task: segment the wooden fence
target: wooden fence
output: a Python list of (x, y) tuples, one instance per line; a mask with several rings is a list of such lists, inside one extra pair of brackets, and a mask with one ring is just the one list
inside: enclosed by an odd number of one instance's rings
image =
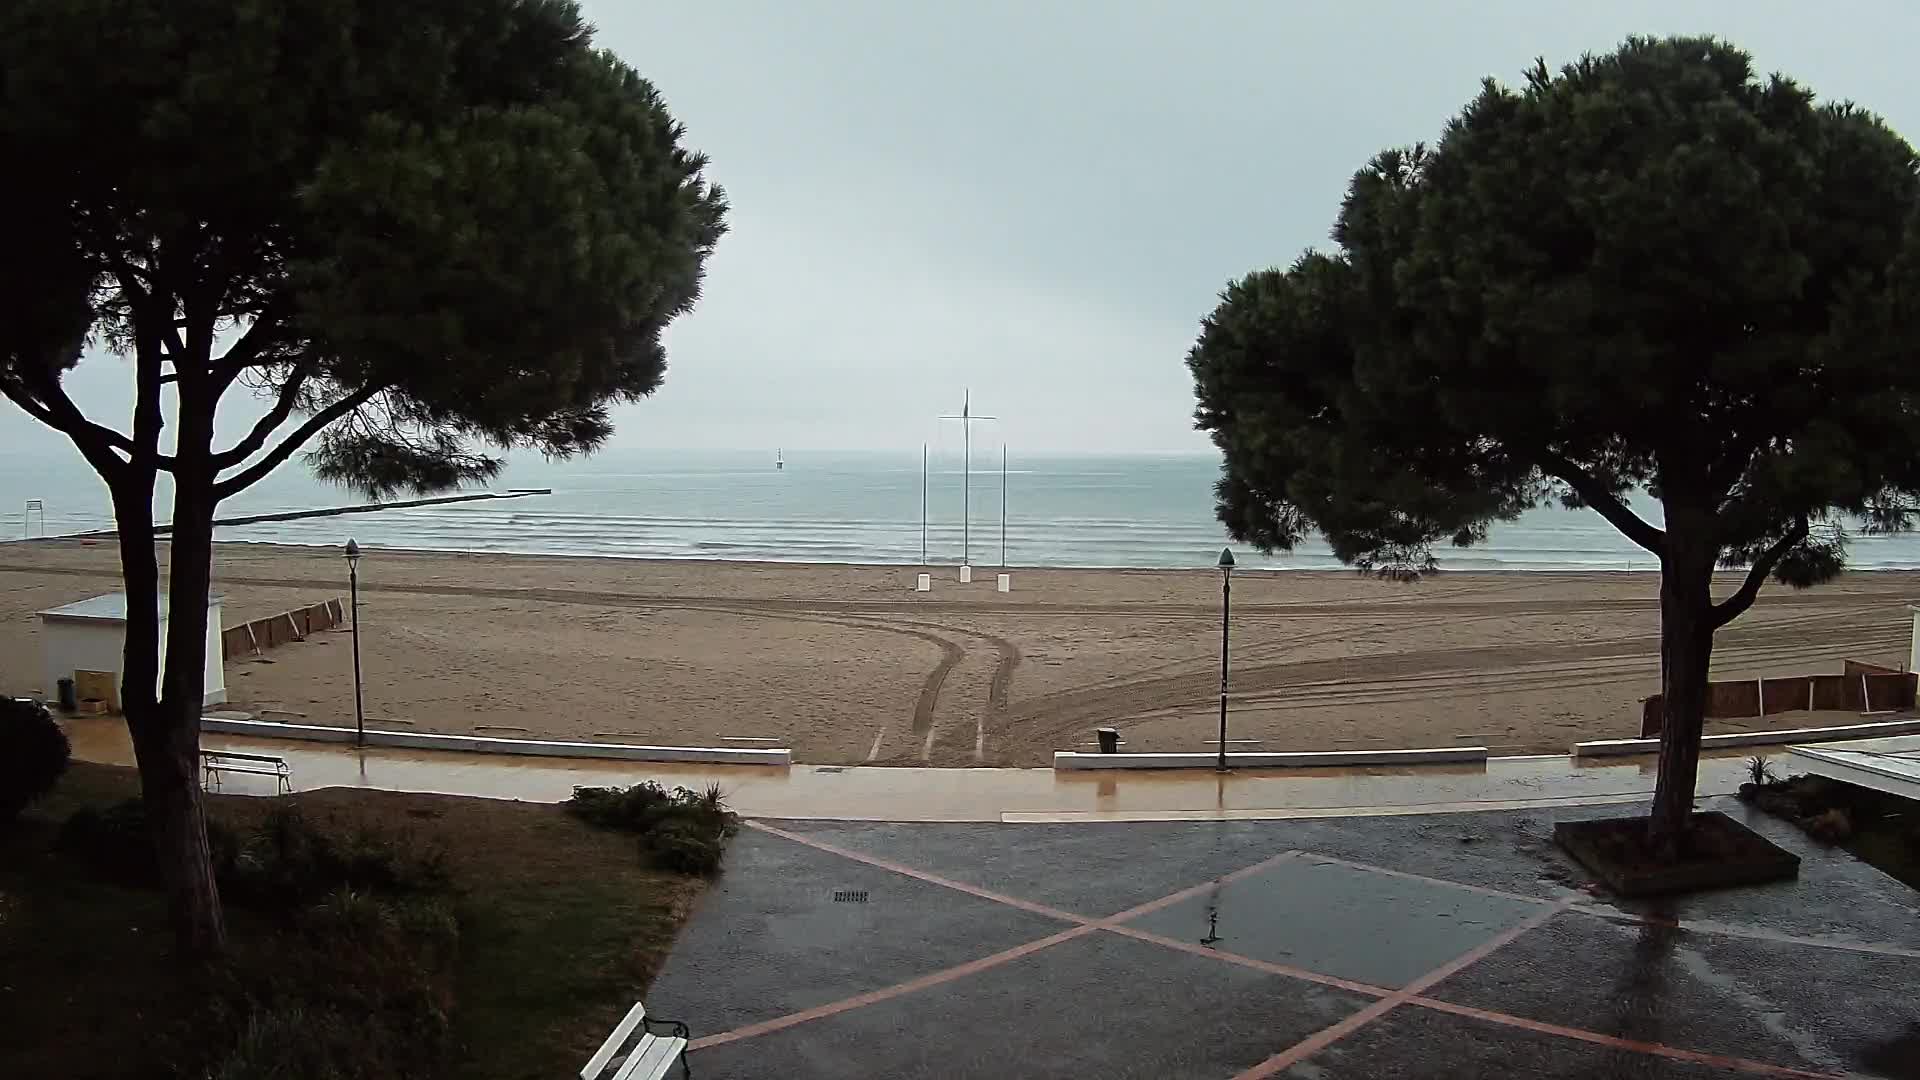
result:
[[(1913, 710), (1916, 699), (1916, 674), (1848, 659), (1841, 674), (1800, 676), (1709, 682), (1705, 715), (1710, 718), (1760, 717), (1793, 711), (1853, 711), (1861, 714)], [(1659, 736), (1664, 712), (1661, 694), (1643, 700), (1641, 737), (1650, 738)]]
[(345, 606), (339, 598), (335, 598), (311, 606), (288, 611), (222, 630), (222, 659), (259, 655), (282, 644), (304, 640), (307, 636), (345, 623)]

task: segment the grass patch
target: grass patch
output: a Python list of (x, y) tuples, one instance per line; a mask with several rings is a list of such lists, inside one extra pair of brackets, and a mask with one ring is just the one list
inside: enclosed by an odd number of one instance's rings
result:
[[(290, 806), (325, 840), (318, 856), (303, 839), (292, 866), (335, 860), (315, 881), (344, 873), (356, 884), (291, 906), (280, 899), (307, 887), (298, 874), (275, 872), (260, 883), (265, 902), (228, 902), (232, 958), (225, 971), (196, 977), (175, 968), (161, 895), (125, 875), (103, 875), (91, 860), (59, 843), (60, 824), (79, 809), (103, 809), (138, 792), (132, 770), (76, 763), (53, 793), (0, 834), (0, 1070), (0, 1076), (132, 1078), (204, 1075), (224, 1059), (228, 1076), (321, 1075), (443, 1076), (498, 1080), (566, 1075), (576, 1070), (656, 973), (704, 880), (654, 867), (636, 856), (632, 839), (585, 826), (554, 805), (338, 788), (275, 799), (211, 795), (208, 816), (243, 849)], [(375, 1006), (393, 1024), (442, 1024), (437, 1041), (403, 1027), (388, 1041), (397, 1046), (439, 1042), (436, 1059), (330, 1063), (333, 1072), (280, 1074), (277, 1049), (340, 1045), (366, 1032), (369, 993), (401, 995)], [(403, 836), (402, 847), (430, 853), (443, 882), (393, 884), (369, 853), (373, 836)], [(378, 987), (365, 986), (371, 964), (378, 964)]]

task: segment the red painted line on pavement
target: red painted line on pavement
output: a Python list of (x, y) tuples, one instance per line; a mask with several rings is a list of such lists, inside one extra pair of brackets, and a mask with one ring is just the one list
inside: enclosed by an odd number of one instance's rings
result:
[(841, 1013), (942, 984), (1013, 961), (1071, 939), (1093, 933), (1096, 927), (1087, 923), (994, 954), (897, 984), (725, 1032), (691, 1041), (688, 1049), (700, 1049), (768, 1033)]
[(1296, 850), (1288, 850), (1215, 879), (1204, 882), (1101, 919), (1096, 921), (1104, 928), (1112, 929), (1112, 925), (1171, 906), (1222, 885), (1229, 884), (1270, 868), (1301, 853)]
[[(1908, 958), (1920, 957), (1920, 951), (1899, 946), (1826, 941), (1720, 925), (1687, 925), (1674, 920), (1598, 908), (1568, 899), (1550, 901), (1298, 850), (1285, 851), (1235, 871), (1104, 918), (1091, 918), (996, 892), (750, 820), (748, 827), (835, 855), (1008, 906), (1076, 924), (1070, 928), (982, 958), (849, 998), (691, 1041), (689, 1050), (725, 1044), (828, 1017), (979, 973), (1097, 931), (1109, 932), (1174, 950), (1306, 982), (1337, 988), (1378, 999), (1359, 1011), (1244, 1072), (1236, 1080), (1269, 1077), (1335, 1043), (1404, 1004), (1541, 1034), (1632, 1052), (1761, 1075), (1830, 1080), (1832, 1074), (1627, 1039), (1426, 997), (1427, 990), (1567, 910), (1613, 921), (1656, 924), (1694, 932)], [(1223, 884), (1232, 883), (1299, 855), (1350, 868), (1543, 905), (1546, 909), (1400, 989), (1394, 990), (1209, 948), (1123, 925), (1123, 921), (1166, 908)]]
[(1827, 1080), (1837, 1074), (1801, 1070), (1742, 1058), (1681, 1049), (1663, 1044), (1642, 1042), (1481, 1009), (1426, 997), (1415, 997), (1406, 1001), (1409, 1005), (1558, 1037), (1591, 1043), (1630, 1052), (1704, 1064), (1716, 1067), (1759, 1074)]
[(1077, 924), (1088, 924), (1095, 921), (1090, 918), (954, 880), (901, 864), (750, 820), (747, 827), (826, 852), (905, 876), (1037, 914)]
[(1268, 973), (1347, 990), (1368, 996), (1379, 998), (1391, 996), (1396, 992), (1389, 989), (1262, 960), (1227, 951), (1212, 949), (1193, 943), (1171, 938), (1130, 927), (1114, 925), (1100, 927), (1108, 932), (1192, 954), (1202, 956)]
[(1274, 1075), (1326, 1048), (1411, 1000), (1445, 979), (1498, 950), (1524, 934), (1545, 923), (1568, 907), (1571, 902), (1567, 901), (1555, 905), (1506, 930), (1376, 1002), (1241, 1073), (1235, 1080), (1261, 1080)]
[(1566, 902), (1557, 901), (1480, 886), (1467, 884), (1325, 855), (1309, 851), (1302, 851), (1308, 859), (1344, 866), (1349, 868), (1461, 890), (1539, 905), (1549, 905)]
[[(720, 1045), (820, 1019), (935, 986), (990, 969), (1103, 928), (1111, 928), (1120, 921), (1163, 908), (1222, 883), (1237, 880), (1270, 867), (1298, 853), (1290, 849), (1209, 882), (1173, 893), (1102, 919), (1094, 919), (1012, 897), (757, 822), (747, 822), (751, 828), (842, 857), (998, 903), (1078, 924), (1073, 928), (984, 957), (883, 988), (691, 1041), (689, 1049)], [(1302, 971), (1301, 977), (1321, 978)]]

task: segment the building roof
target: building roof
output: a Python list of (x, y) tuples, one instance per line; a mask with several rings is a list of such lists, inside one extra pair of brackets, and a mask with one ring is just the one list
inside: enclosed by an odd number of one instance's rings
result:
[[(44, 619), (113, 622), (126, 622), (126, 595), (122, 591), (93, 597), (56, 608), (39, 611), (37, 615)], [(168, 615), (169, 599), (164, 593), (158, 597), (160, 614), (163, 619)], [(219, 595), (208, 594), (208, 607), (218, 606), (222, 599)]]

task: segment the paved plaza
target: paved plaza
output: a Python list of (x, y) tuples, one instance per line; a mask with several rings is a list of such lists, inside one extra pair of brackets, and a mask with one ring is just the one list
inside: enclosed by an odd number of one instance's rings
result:
[(648, 996), (649, 1011), (693, 1024), (696, 1078), (989, 1077), (1567, 1077), (1920, 1076), (1920, 893), (1731, 800), (1712, 801), (1805, 859), (1798, 881), (1622, 907), (1582, 889), (1586, 877), (1549, 844), (1553, 821), (1639, 812), (1620, 805), (1422, 816), (1120, 824), (900, 824), (758, 820), (743, 832)]

